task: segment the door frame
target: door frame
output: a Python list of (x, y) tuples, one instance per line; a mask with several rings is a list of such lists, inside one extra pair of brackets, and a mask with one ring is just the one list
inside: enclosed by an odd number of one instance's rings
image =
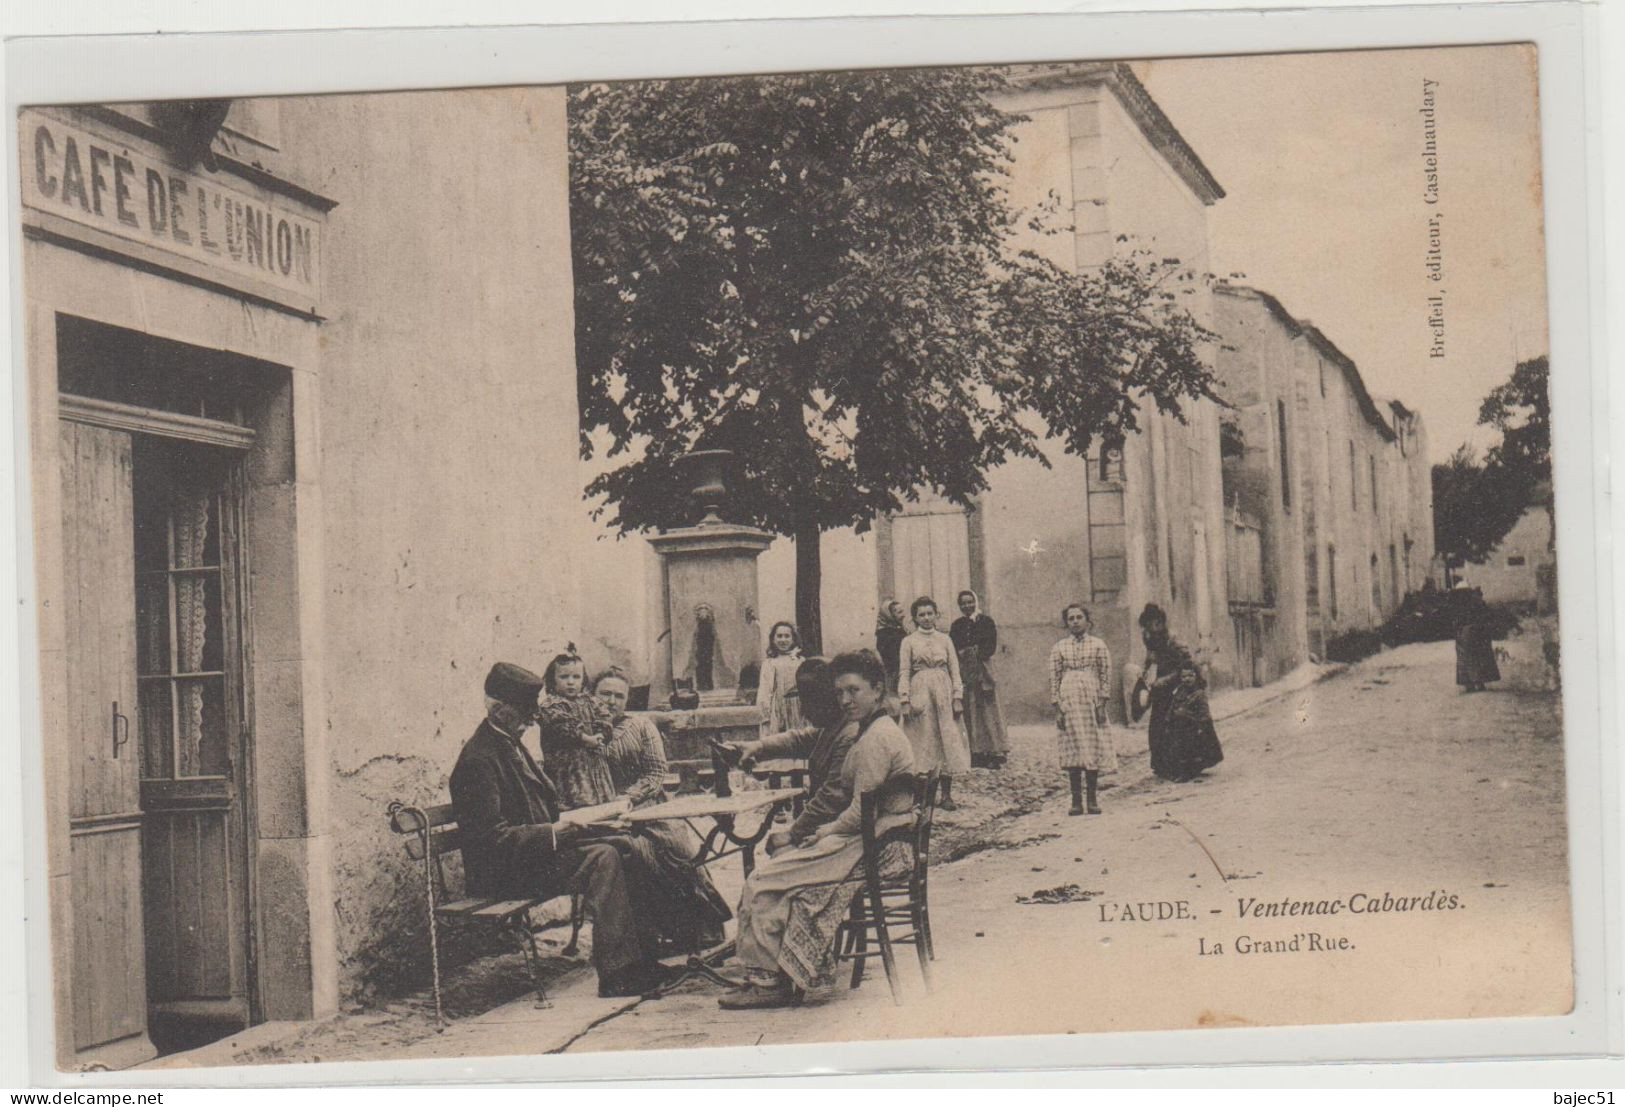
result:
[[(244, 1015), (247, 1026), (263, 1020), (258, 974), (259, 961), (257, 916), (258, 866), (252, 843), (256, 840), (252, 681), (252, 601), (250, 588), (246, 493), (242, 471), (257, 434), (252, 428), (228, 422), (135, 406), (62, 392), (57, 399), (60, 420), (153, 438), (161, 438), (234, 454), (230, 460), (234, 541), (229, 578), (237, 624), (227, 635), (235, 655), (235, 671), (226, 689), (236, 716), (230, 723), (231, 786), (240, 826), (234, 839), (227, 829), (231, 863), (242, 867), (242, 902), (231, 914), (230, 925), (241, 928), (244, 960)], [(142, 807), (143, 827), (147, 810)]]
[[(248, 420), (261, 433), (249, 452), (246, 491), (253, 596), (260, 617), (248, 641), (255, 657), (277, 659), (275, 665), (256, 664), (249, 691), (257, 763), (244, 766), (257, 837), (248, 844), (255, 867), (253, 937), (255, 1021), (320, 1018), (338, 1010), (338, 980), (327, 787), (320, 579), (322, 572), (319, 406), (320, 321), (131, 269), (111, 258), (25, 234), (23, 241), (29, 418), (23, 432), (33, 477), (27, 491), (34, 528), (19, 545), (20, 572), (35, 582), (37, 601), (22, 611), (24, 641), (37, 641), (37, 691), (25, 684), (23, 711), (24, 819), (47, 830), (24, 862), (37, 898), (28, 900), (29, 946), (55, 966), (49, 980), (54, 1038), (41, 1044), (40, 1063), (73, 1072), (83, 1065), (74, 1036), (72, 875), (68, 836), (68, 764), (57, 739), (66, 724), (60, 460), (56, 458), (60, 415), (58, 326), (65, 315), (259, 362), (275, 375), (263, 408)], [(158, 429), (197, 431), (184, 416), (161, 417)], [(128, 414), (107, 408), (100, 414), (115, 420)]]

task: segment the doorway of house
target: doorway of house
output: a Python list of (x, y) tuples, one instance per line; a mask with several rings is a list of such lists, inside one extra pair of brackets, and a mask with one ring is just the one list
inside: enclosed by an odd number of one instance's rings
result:
[(59, 331), (60, 431), (72, 804), (71, 819), (76, 1044), (80, 1050), (144, 1033), (161, 1054), (191, 1048), (256, 1022), (252, 930), (248, 613), (243, 466), (253, 432), (209, 390), (187, 386), (218, 354), (84, 321), (65, 319)]

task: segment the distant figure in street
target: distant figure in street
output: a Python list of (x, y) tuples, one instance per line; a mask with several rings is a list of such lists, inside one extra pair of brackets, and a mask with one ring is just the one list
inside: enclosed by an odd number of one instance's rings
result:
[(1188, 650), (1170, 638), (1165, 611), (1155, 604), (1147, 604), (1138, 619), (1147, 653), (1147, 666), (1131, 692), (1132, 717), (1137, 722), (1149, 707), (1151, 714), (1148, 734), (1152, 769), (1159, 778), (1185, 783), (1224, 759), (1209, 708), (1204, 677)]
[(450, 777), (449, 788), (461, 839), (467, 894), (504, 899), (571, 892), (582, 895), (593, 922), (592, 956), (602, 997), (646, 994), (669, 982), (674, 974), (656, 962), (657, 937), (653, 922), (665, 911), (641, 856), (622, 847), (618, 836), (596, 837), (587, 828), (559, 821), (560, 803), (555, 784), (521, 744), (524, 732), (536, 720), (543, 679), (513, 664), (497, 663), (484, 681), (487, 717), (464, 745)]
[(762, 666), (757, 701), (762, 710), (761, 733), (765, 736), (795, 729), (804, 724), (796, 682), (796, 674), (803, 660), (802, 644), (798, 629), (790, 622), (781, 621), (774, 624), (770, 632), (765, 660)]
[(1491, 614), (1480, 589), (1468, 587), (1465, 582), (1457, 586), (1455, 600), (1456, 627), (1455, 636), (1456, 658), (1456, 681), (1468, 693), (1485, 690), (1488, 683), (1501, 680), (1495, 655), (1490, 622)]
[(1072, 798), (1069, 815), (1098, 814), (1097, 789), (1099, 773), (1117, 771), (1117, 755), (1106, 722), (1106, 706), (1111, 669), (1111, 656), (1105, 643), (1091, 633), (1092, 624), (1088, 609), (1074, 602), (1062, 610), (1062, 621), (1069, 634), (1053, 646), (1050, 654), (1051, 696), (1056, 712), (1060, 766), (1068, 772)]
[(554, 657), (543, 674), (546, 694), (539, 711), (539, 742), (543, 763), (557, 784), (562, 805), (566, 810), (603, 804), (615, 800), (618, 794), (604, 746), (613, 736), (613, 721), (609, 712), (588, 693), (585, 662), (571, 649)]
[(980, 610), (979, 598), (973, 590), (965, 589), (958, 594), (957, 604), (962, 614), (951, 626), (950, 635), (957, 652), (964, 688), (964, 724), (968, 736), (972, 767), (1001, 768), (1008, 758), (1009, 746), (1006, 725), (999, 702), (993, 664), (998, 642), (997, 626), (992, 618)]
[(963, 684), (953, 639), (936, 628), (938, 608), (932, 598), (923, 596), (914, 601), (910, 613), (917, 630), (904, 638), (899, 651), (899, 676), (898, 693), (903, 715), (903, 726), (913, 744), (915, 765), (920, 773), (941, 769), (941, 809), (950, 811), (957, 808), (951, 796), (952, 776), (968, 772), (971, 766), (969, 744), (960, 720), (963, 714)]

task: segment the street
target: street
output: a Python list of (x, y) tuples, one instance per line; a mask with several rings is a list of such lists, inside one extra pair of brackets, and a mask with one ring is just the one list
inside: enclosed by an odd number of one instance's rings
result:
[[(965, 790), (960, 811), (943, 815), (932, 882), (935, 992), (926, 996), (912, 949), (899, 951), (907, 1004), (894, 1006), (877, 958), (857, 992), (841, 983), (794, 1010), (719, 1012), (716, 987), (699, 981), (654, 1000), (599, 1000), (584, 964), (559, 978), (551, 1010), (537, 1010), (528, 995), (433, 1035), (418, 1018), (370, 1016), (306, 1030), (295, 1042), (211, 1047), (242, 1061), (493, 1055), (999, 1034), (1049, 1033), (1560, 1013), (1570, 1008), (1570, 940), (1560, 723), (1554, 694), (1516, 691), (1460, 694), (1450, 642), (1395, 649), (1225, 719), (1224, 696), (1214, 698), (1227, 760), (1196, 784), (1174, 785), (1147, 776), (1143, 729), (1117, 731), (1124, 764), (1097, 817), (1069, 818), (1048, 730), (1019, 727), (1010, 769)], [(170, 1063), (218, 1063), (218, 1056), (193, 1055)], [(730, 871), (722, 891), (735, 896), (739, 877)]]

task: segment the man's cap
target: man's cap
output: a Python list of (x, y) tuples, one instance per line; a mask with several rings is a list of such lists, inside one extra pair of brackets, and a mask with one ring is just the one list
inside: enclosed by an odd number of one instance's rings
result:
[(507, 662), (498, 662), (491, 669), (485, 681), (484, 690), (486, 695), (512, 706), (522, 708), (534, 708), (543, 687), (543, 679), (527, 669)]

